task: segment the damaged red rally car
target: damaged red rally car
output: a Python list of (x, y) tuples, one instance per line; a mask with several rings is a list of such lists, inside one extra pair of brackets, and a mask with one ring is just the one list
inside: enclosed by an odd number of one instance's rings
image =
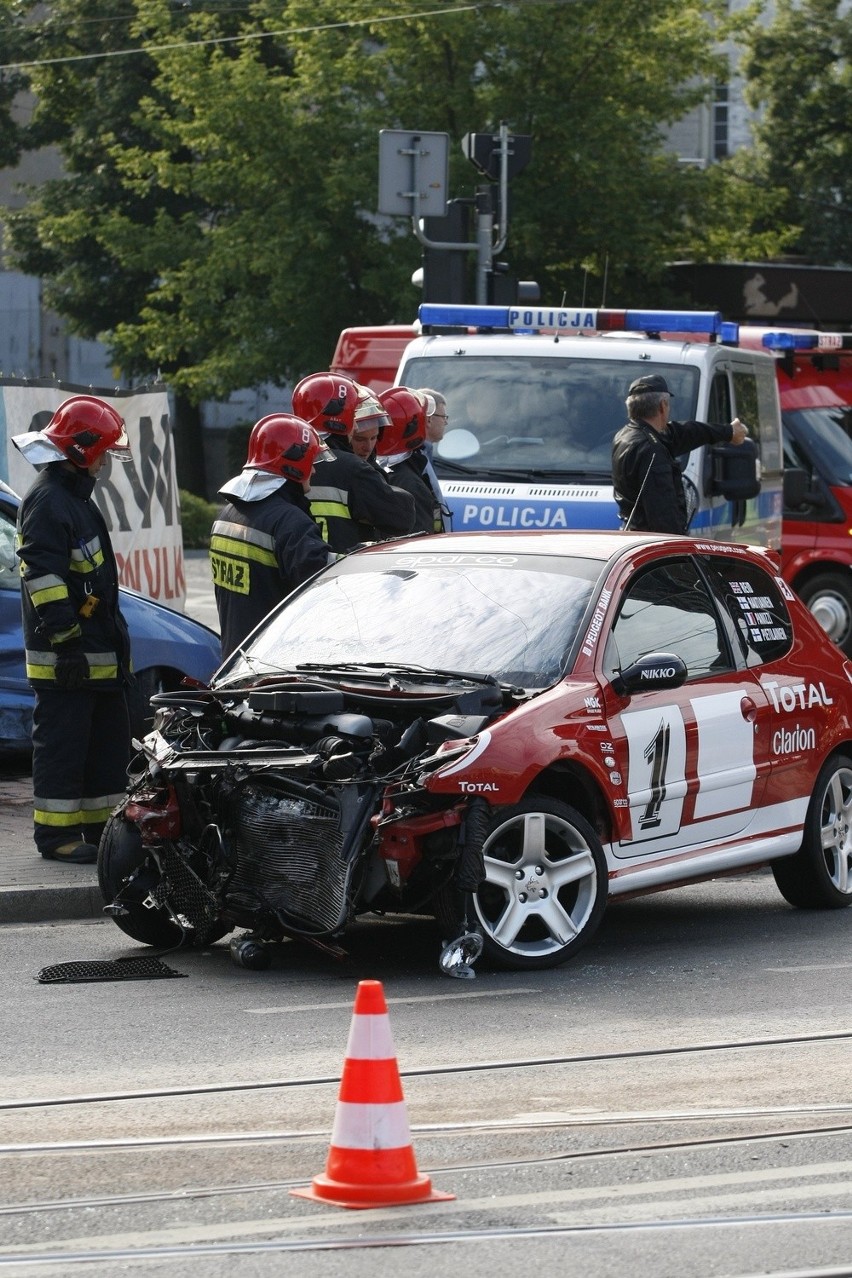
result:
[(434, 913), (441, 969), (468, 978), (480, 953), (503, 967), (532, 968), (561, 964), (592, 938), (609, 899), (769, 865), (783, 897), (794, 906), (836, 908), (852, 903), (852, 667), (783, 581), (772, 554), (741, 546), (649, 535), (529, 532), (412, 538), (372, 546), (343, 558), (290, 596), (219, 670), (208, 690), (160, 694), (141, 769), (103, 836), (98, 869), (108, 911), (128, 934), (147, 944), (208, 943), (239, 927), (250, 933), (231, 943), (236, 959), (261, 967), (273, 942), (291, 936), (336, 947), (353, 919), (368, 912)]

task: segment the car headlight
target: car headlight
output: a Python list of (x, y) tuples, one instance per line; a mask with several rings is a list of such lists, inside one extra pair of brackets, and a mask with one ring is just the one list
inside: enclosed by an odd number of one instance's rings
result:
[(420, 761), (420, 768), (434, 776), (446, 777), (466, 768), (480, 757), (490, 743), (492, 734), (488, 731), (484, 731), (472, 737), (442, 742), (434, 754)]

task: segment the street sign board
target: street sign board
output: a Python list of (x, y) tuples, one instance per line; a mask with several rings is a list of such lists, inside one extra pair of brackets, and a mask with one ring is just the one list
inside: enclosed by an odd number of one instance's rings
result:
[(388, 215), (420, 217), (429, 216), (444, 217), (447, 209), (449, 138), (448, 133), (408, 130), (379, 130), (379, 185), (378, 212)]

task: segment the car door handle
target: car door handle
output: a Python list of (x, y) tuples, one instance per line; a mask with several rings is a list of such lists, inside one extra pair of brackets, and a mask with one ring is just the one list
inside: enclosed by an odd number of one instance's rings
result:
[(741, 712), (744, 719), (751, 723), (755, 722), (757, 718), (757, 705), (750, 697), (744, 696), (741, 701)]

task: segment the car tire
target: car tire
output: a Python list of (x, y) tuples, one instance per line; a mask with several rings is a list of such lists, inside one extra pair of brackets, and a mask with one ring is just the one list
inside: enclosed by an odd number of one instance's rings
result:
[(809, 579), (797, 588), (800, 597), (829, 636), (848, 656), (852, 656), (852, 573), (847, 571), (822, 573)]
[(772, 869), (776, 884), (787, 902), (799, 908), (832, 909), (848, 908), (852, 903), (852, 759), (839, 753), (827, 761), (816, 780), (805, 821), (801, 848), (793, 855), (772, 862)]
[[(106, 905), (110, 904), (122, 893), (120, 903), (128, 912), (111, 916), (118, 927), (129, 936), (143, 944), (160, 948), (192, 947), (213, 944), (231, 930), (231, 926), (224, 923), (207, 932), (203, 939), (196, 940), (186, 934), (160, 909), (146, 907), (141, 903), (161, 879), (156, 866), (146, 855), (138, 827), (126, 819), (120, 809), (109, 818), (99, 845), (97, 866), (99, 886)], [(127, 888), (126, 879), (138, 869), (138, 874), (131, 888)]]
[(512, 807), (496, 810), (484, 848), (486, 879), (474, 896), (474, 906), (484, 942), (484, 952), (495, 965), (520, 971), (558, 966), (574, 955), (593, 937), (599, 925), (607, 902), (608, 880), (605, 855), (595, 831), (581, 814), (564, 802), (544, 796), (532, 796)]

